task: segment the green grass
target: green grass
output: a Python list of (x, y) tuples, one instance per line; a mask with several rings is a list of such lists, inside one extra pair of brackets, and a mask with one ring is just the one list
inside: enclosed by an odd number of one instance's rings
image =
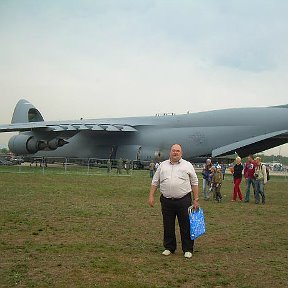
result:
[(133, 171), (132, 175), (127, 177), (107, 176), (105, 170), (97, 169), (91, 170), (96, 175), (87, 175), (87, 168), (75, 169), (64, 174), (62, 168), (48, 168), (43, 175), (41, 169), (26, 167), (1, 167), (0, 172), (10, 172), (14, 171), (22, 173), (0, 173), (0, 287), (164, 287), (288, 287), (287, 275), (288, 263), (287, 193), (288, 181), (280, 177), (273, 177), (267, 187), (267, 205), (260, 205), (230, 202), (232, 187), (230, 174), (225, 180), (222, 192), (224, 199), (222, 204), (200, 201), (206, 216), (207, 233), (196, 241), (195, 252), (191, 260), (184, 259), (181, 250), (178, 231), (178, 249), (175, 255), (168, 257), (162, 256), (162, 223), (159, 200), (154, 208), (149, 208), (147, 202), (150, 180), (148, 171)]

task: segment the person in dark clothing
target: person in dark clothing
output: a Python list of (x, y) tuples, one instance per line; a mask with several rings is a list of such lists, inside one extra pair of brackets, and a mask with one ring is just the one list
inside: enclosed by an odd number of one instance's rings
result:
[(210, 196), (209, 195), (209, 189), (211, 184), (212, 174), (211, 176), (212, 172), (211, 174), (212, 163), (211, 159), (207, 159), (202, 171), (203, 180), (203, 184), (202, 191), (203, 189), (204, 200), (208, 200)]
[(224, 180), (226, 172), (226, 166), (223, 162), (221, 165), (221, 171), (223, 179)]
[(243, 197), (241, 191), (240, 185), (242, 180), (242, 176), (243, 166), (241, 162), (241, 158), (240, 157), (236, 157), (236, 163), (234, 166), (233, 171), (234, 187), (232, 201), (235, 202), (238, 196), (241, 202), (243, 199)]

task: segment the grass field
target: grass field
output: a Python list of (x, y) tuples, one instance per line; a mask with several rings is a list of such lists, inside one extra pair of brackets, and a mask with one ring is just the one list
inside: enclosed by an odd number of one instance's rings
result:
[(226, 177), (223, 188), (224, 200), (222, 204), (200, 201), (206, 216), (207, 233), (196, 241), (196, 250), (191, 260), (184, 259), (179, 246), (176, 254), (169, 257), (162, 256), (162, 222), (159, 201), (154, 209), (147, 206), (147, 199), (150, 183), (150, 179), (147, 171), (134, 171), (131, 176), (107, 176), (104, 170), (94, 170), (99, 174), (89, 175), (83, 173), (61, 174), (57, 168), (52, 168), (44, 174), (35, 168), (32, 173), (5, 173), (19, 168), (1, 167), (0, 172), (0, 287), (145, 287), (288, 287), (288, 260), (287, 195), (288, 181), (280, 177), (272, 177), (267, 186), (267, 205), (260, 205), (230, 202), (232, 189), (231, 176)]

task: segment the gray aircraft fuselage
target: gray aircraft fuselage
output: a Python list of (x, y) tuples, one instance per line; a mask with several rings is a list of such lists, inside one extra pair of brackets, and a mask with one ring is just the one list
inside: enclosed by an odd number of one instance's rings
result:
[[(21, 131), (17, 137), (24, 134), (23, 149), (19, 149), (23, 143), (21, 138), (10, 140), (9, 145), (11, 151), (17, 154), (31, 154), (29, 150), (25, 149), (28, 145), (25, 137), (32, 137), (37, 140), (49, 141), (53, 139), (65, 139), (68, 143), (62, 146), (58, 146), (48, 151), (47, 147), (42, 151), (33, 151), (35, 156), (94, 158), (103, 159), (111, 158), (115, 159), (119, 158), (144, 161), (150, 161), (156, 158), (165, 159), (168, 155), (172, 143), (181, 143), (183, 150), (183, 158), (190, 159), (197, 157), (217, 157), (234, 153), (244, 156), (278, 146), (288, 142), (288, 133), (287, 129), (288, 117), (288, 106), (277, 106), (279, 107), (227, 109), (179, 115), (171, 115), (140, 117), (114, 118), (90, 120), (62, 121), (43, 121), (31, 122), (25, 123), (32, 129), (28, 132), (20, 127), (8, 128), (3, 126), (0, 131)], [(22, 116), (16, 121), (12, 121), (13, 125), (19, 125)], [(39, 112), (33, 105), (28, 102), (32, 108)], [(18, 113), (15, 109), (14, 117)]]

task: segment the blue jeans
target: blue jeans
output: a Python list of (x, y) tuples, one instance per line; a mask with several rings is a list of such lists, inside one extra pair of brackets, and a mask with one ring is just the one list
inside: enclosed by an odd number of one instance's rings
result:
[(259, 204), (260, 200), (260, 194), (262, 198), (262, 204), (265, 204), (265, 200), (264, 185), (264, 180), (262, 179), (260, 180), (255, 180), (255, 189), (256, 187), (255, 196), (255, 203), (258, 204)]
[(208, 179), (204, 179), (203, 177), (203, 189), (204, 199), (209, 199), (209, 193), (210, 185), (210, 181)]
[(250, 198), (250, 191), (251, 183), (254, 191), (254, 196), (256, 192), (255, 183), (255, 179), (253, 178), (247, 178), (246, 181), (246, 189), (245, 202), (249, 202)]

